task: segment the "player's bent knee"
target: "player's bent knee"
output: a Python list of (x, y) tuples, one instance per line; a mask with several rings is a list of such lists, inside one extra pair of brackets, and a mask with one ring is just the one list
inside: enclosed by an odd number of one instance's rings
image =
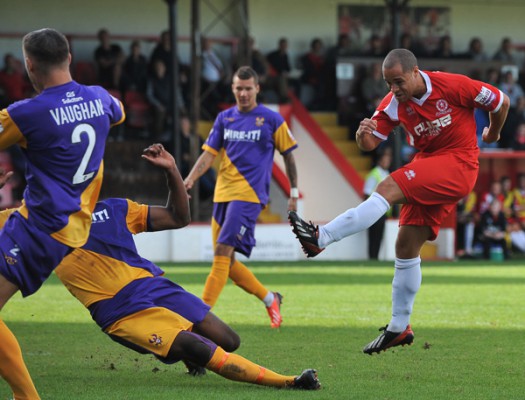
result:
[(167, 357), (171, 361), (178, 361), (182, 359), (191, 361), (200, 366), (204, 366), (208, 363), (216, 349), (217, 345), (210, 340), (192, 332), (186, 331), (182, 331), (176, 337), (171, 347)]
[(236, 332), (232, 331), (225, 337), (224, 342), (221, 346), (225, 351), (229, 352), (233, 352), (239, 348), (241, 342), (240, 338)]

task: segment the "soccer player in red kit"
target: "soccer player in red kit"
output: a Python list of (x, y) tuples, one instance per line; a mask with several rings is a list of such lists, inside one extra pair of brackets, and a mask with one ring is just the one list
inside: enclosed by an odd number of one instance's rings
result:
[(474, 109), (479, 108), (490, 112), (490, 125), (483, 130), (483, 140), (488, 143), (497, 142), (509, 108), (509, 98), (494, 86), (457, 74), (423, 71), (418, 68), (415, 56), (407, 49), (394, 49), (385, 58), (383, 65), (383, 76), (390, 90), (377, 108), (372, 118), (366, 118), (361, 122), (356, 134), (357, 143), (362, 151), (371, 151), (384, 141), (396, 126), (402, 125), (406, 133), (408, 143), (420, 151), (411, 162), (395, 171), (381, 182), (374, 193), (363, 203), (344, 212), (324, 226), (316, 226), (303, 220), (294, 212), (289, 212), (290, 222), (308, 257), (314, 257), (330, 244), (343, 238), (368, 228), (384, 214), (392, 204), (402, 204), (396, 248), (395, 271), (392, 286), (392, 318), (379, 336), (363, 348), (364, 353), (371, 354), (396, 346), (413, 343), (414, 335), (409, 323), (415, 296), (421, 284), (420, 251), (425, 242), (436, 238), (441, 222), (452, 210), (458, 201), (472, 191), (477, 178), (479, 166)]

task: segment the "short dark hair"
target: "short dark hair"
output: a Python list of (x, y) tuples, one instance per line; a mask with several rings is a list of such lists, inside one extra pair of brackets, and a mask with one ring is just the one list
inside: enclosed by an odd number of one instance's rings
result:
[(254, 69), (249, 66), (242, 66), (234, 73), (233, 77), (237, 77), (242, 80), (247, 80), (251, 78), (253, 78), (256, 85), (257, 84), (259, 83), (259, 78), (257, 73)]
[(413, 70), (417, 65), (417, 60), (414, 54), (410, 50), (402, 48), (398, 48), (390, 51), (385, 58), (383, 64), (383, 69), (388, 69), (392, 68), (398, 64), (400, 64), (403, 72), (407, 72)]
[(42, 72), (46, 72), (52, 67), (59, 66), (68, 60), (70, 50), (67, 38), (59, 32), (51, 28), (45, 28), (39, 30), (33, 31), (25, 35), (23, 39), (23, 47), (26, 55), (34, 61), (36, 68)]

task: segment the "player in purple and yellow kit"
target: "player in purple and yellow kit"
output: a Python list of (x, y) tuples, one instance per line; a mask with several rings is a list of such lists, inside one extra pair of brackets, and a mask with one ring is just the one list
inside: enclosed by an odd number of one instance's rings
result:
[[(55, 272), (68, 289), (90, 312), (92, 317), (105, 333), (117, 342), (140, 353), (155, 355), (160, 360), (169, 364), (183, 360), (191, 373), (202, 373), (199, 368), (206, 368), (228, 379), (262, 385), (295, 389), (313, 390), (321, 388), (315, 370), (307, 369), (297, 376), (282, 375), (260, 366), (232, 352), (240, 346), (240, 338), (231, 328), (209, 311), (210, 307), (197, 297), (163, 276), (163, 272), (158, 266), (138, 255), (132, 234), (182, 228), (190, 222), (188, 196), (174, 159), (159, 143), (144, 150), (143, 158), (165, 171), (169, 190), (168, 202), (165, 207), (139, 204), (127, 199), (112, 198), (98, 202), (92, 216), (92, 225), (88, 242), (65, 257)], [(0, 224), (11, 211), (0, 212)]]
[[(0, 264), (0, 309), (19, 289), (24, 297), (36, 292), (43, 282), (66, 255), (74, 248), (82, 246), (87, 240), (91, 223), (91, 214), (99, 195), (103, 172), (102, 161), (107, 137), (111, 126), (122, 122), (125, 116), (121, 103), (99, 87), (86, 87), (72, 80), (69, 70), (71, 56), (67, 39), (59, 32), (46, 28), (29, 33), (23, 39), (23, 51), (27, 73), (38, 95), (31, 99), (19, 101), (0, 111), (0, 149), (16, 144), (20, 146), (27, 159), (25, 176), (27, 182), (22, 206), (9, 217), (0, 233), (0, 251), (3, 255)], [(14, 393), (14, 399), (39, 399), (38, 395), (23, 361), (19, 345), (11, 331), (0, 320), (0, 375), (8, 382)]]
[(298, 194), (297, 183), (297, 173), (292, 151), (298, 146), (284, 119), (277, 113), (257, 103), (257, 96), (259, 89), (257, 73), (251, 68), (245, 66), (238, 69), (233, 76), (232, 90), (236, 100), (236, 105), (220, 113), (217, 117), (208, 138), (203, 146), (203, 152), (185, 180), (186, 189), (191, 189), (195, 181), (211, 167), (216, 156), (220, 153), (222, 157), (215, 190), (212, 229), (214, 256), (212, 268), (205, 285), (202, 298), (209, 306), (214, 306), (229, 277), (237, 285), (249, 293), (253, 294), (265, 303), (273, 328), (280, 327), (282, 320), (280, 312), (281, 295), (265, 288), (245, 265), (235, 258), (235, 251), (249, 257), (255, 244), (254, 231), (257, 218), (269, 199), (269, 190), (275, 149), (279, 151), (283, 157), (291, 189), (288, 210), (296, 210)]

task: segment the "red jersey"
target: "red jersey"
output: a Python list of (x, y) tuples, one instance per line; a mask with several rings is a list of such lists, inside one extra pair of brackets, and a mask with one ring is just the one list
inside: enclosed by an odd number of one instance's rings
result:
[(499, 110), (504, 98), (502, 92), (495, 87), (484, 82), (473, 80), (463, 75), (440, 72), (420, 71), (428, 91), (419, 99), (412, 97), (409, 101), (402, 103), (398, 102), (392, 92), (388, 93), (377, 108), (372, 118), (377, 121), (377, 129), (373, 134), (385, 141), (393, 128), (399, 125), (403, 126), (409, 144), (424, 153), (448, 153), (459, 150), (466, 161), (477, 162), (479, 151), (477, 143), (476, 126), (474, 115), (474, 108), (480, 108), (489, 112), (495, 112)]

